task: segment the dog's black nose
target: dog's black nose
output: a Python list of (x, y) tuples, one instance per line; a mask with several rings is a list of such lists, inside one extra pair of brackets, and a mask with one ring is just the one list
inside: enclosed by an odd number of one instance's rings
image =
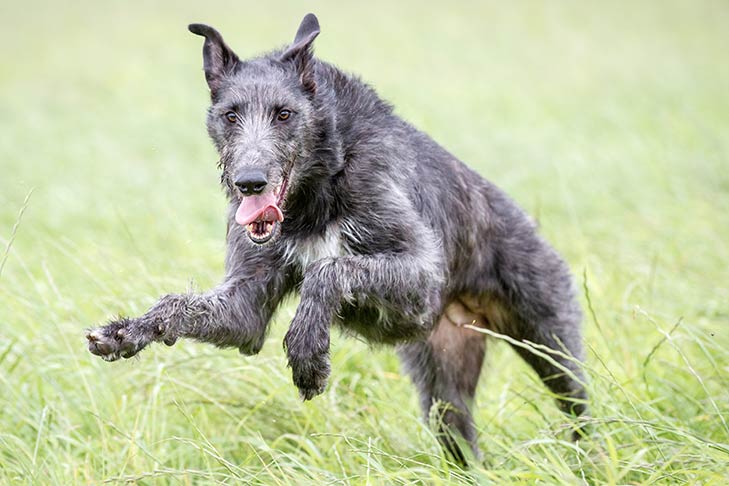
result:
[(265, 174), (257, 169), (239, 174), (235, 180), (234, 183), (243, 195), (251, 195), (260, 194), (265, 188), (268, 182)]

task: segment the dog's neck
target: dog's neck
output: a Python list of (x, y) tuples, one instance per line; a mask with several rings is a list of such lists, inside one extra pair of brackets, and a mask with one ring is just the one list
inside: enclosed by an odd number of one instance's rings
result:
[(312, 141), (312, 145), (304, 158), (297, 165), (299, 170), (297, 187), (287, 198), (285, 231), (283, 236), (306, 237), (313, 234), (321, 234), (330, 223), (337, 218), (338, 211), (336, 193), (337, 179), (341, 177), (344, 164), (341, 135), (337, 132), (335, 112), (330, 109), (332, 99), (336, 95), (326, 82), (321, 82), (314, 99), (316, 108), (315, 123), (316, 136)]
[[(315, 60), (316, 91), (313, 96), (315, 110), (314, 119), (314, 136), (309, 147), (296, 164), (298, 185), (287, 197), (283, 238), (306, 238), (310, 235), (322, 235), (328, 226), (339, 217), (348, 201), (348, 191), (346, 187), (346, 166), (356, 154), (361, 144), (374, 143), (370, 139), (379, 133), (373, 126), (384, 126), (391, 120), (391, 106), (385, 102), (368, 86), (355, 77), (349, 76), (326, 62)], [(363, 110), (368, 114), (377, 113), (377, 117), (358, 117)], [(340, 120), (347, 121), (342, 126)]]

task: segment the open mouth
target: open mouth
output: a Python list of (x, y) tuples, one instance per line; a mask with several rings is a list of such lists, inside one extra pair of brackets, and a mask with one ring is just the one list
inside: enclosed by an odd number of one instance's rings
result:
[(281, 184), (276, 188), (263, 194), (242, 197), (240, 205), (235, 216), (236, 222), (245, 228), (250, 239), (257, 244), (263, 244), (272, 239), (284, 218), (281, 208), (286, 192), (289, 178), (284, 174)]
[(246, 230), (248, 231), (249, 238), (254, 242), (258, 244), (262, 244), (268, 241), (272, 238), (275, 228), (278, 222), (267, 221), (266, 220), (253, 222), (246, 226)]

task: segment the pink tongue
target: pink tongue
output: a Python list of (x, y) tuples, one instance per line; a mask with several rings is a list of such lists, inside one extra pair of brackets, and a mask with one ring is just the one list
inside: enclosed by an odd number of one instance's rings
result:
[(240, 205), (236, 212), (235, 219), (238, 224), (245, 226), (257, 220), (264, 221), (277, 221), (282, 222), (284, 218), (281, 210), (276, 203), (276, 195), (272, 191), (261, 195), (243, 197)]

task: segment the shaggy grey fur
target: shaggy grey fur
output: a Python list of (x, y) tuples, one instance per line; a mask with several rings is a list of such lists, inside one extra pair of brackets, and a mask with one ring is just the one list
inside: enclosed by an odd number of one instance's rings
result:
[[(287, 295), (298, 291), (301, 299), (284, 341), (294, 383), (306, 401), (323, 392), (329, 375), (330, 328), (335, 325), (370, 342), (397, 344), (397, 351), (419, 391), (426, 417), (435, 405), (443, 418), (439, 426), (444, 445), (460, 462), (466, 459), (451, 433), (457, 430), (479, 456), (470, 409), (485, 353), (485, 336), (466, 325), (487, 328), (582, 358), (580, 315), (567, 265), (536, 232), (535, 225), (512, 200), (417, 129), (393, 114), (391, 107), (363, 82), (312, 56), (312, 42), (320, 31), (315, 15), (306, 15), (291, 46), (251, 60), (240, 60), (212, 27), (193, 23), (189, 30), (204, 37), (204, 69), (212, 100), (207, 119), (208, 131), (221, 156), (222, 182), (229, 198), (226, 275), (221, 285), (204, 294), (165, 295), (142, 317), (120, 319), (88, 332), (89, 350), (109, 361), (131, 357), (155, 340), (171, 345), (179, 338), (189, 338), (223, 347), (235, 347), (248, 356), (261, 350), (272, 314)], [(578, 414), (585, 412), (584, 376), (575, 361), (554, 354), (557, 365), (521, 348), (515, 348), (557, 396), (563, 409)], [(260, 194), (278, 193), (285, 221), (273, 221), (272, 234), (263, 242), (235, 220), (245, 186)], [(256, 187), (243, 184), (261, 179)]]

